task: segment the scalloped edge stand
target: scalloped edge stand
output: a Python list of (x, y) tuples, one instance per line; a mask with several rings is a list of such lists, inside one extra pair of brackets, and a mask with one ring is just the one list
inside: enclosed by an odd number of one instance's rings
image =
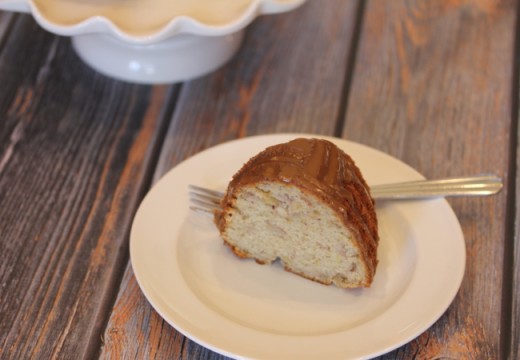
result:
[(193, 79), (211, 72), (228, 62), (238, 50), (242, 42), (245, 28), (259, 15), (273, 14), (293, 10), (307, 0), (251, 0), (251, 5), (234, 20), (220, 26), (207, 25), (187, 16), (178, 16), (156, 32), (145, 36), (135, 36), (118, 28), (110, 19), (102, 16), (93, 16), (73, 24), (53, 22), (41, 12), (32, 0), (0, 0), (0, 10), (14, 11), (31, 13), (40, 26), (48, 31), (59, 35), (72, 37), (72, 45), (79, 57), (87, 64), (104, 75), (125, 81), (144, 84), (153, 84), (174, 83)]

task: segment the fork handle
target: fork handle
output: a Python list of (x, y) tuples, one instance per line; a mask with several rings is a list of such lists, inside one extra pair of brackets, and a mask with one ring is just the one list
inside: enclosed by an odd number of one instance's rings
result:
[(501, 178), (494, 175), (478, 175), (476, 176), (430, 180), (422, 180), (400, 183), (379, 185), (371, 186), (371, 194), (374, 199), (413, 199), (454, 196), (466, 196), (470, 195), (477, 196), (491, 195), (499, 192), (503, 186)]

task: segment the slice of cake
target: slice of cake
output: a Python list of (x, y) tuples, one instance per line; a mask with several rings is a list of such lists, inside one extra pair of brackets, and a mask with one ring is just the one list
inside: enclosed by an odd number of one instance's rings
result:
[(377, 265), (378, 232), (375, 208), (368, 187), (359, 170), (352, 159), (334, 144), (326, 140), (298, 138), (290, 142), (269, 147), (249, 160), (234, 176), (222, 201), (222, 210), (215, 213), (215, 220), (224, 241), (237, 256), (244, 258), (254, 258), (259, 264), (268, 264), (278, 259), (282, 262), (286, 270), (324, 284), (332, 284), (344, 288), (367, 287), (371, 285)]

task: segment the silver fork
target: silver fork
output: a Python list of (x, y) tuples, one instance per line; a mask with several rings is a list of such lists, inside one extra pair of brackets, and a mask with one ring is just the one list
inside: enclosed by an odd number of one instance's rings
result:
[[(502, 179), (494, 175), (478, 175), (476, 176), (440, 179), (434, 180), (421, 180), (405, 182), (376, 185), (370, 187), (372, 197), (377, 200), (394, 200), (417, 199), (456, 196), (482, 196), (496, 194), (503, 188)], [(205, 188), (195, 185), (189, 185), (190, 210), (201, 211), (211, 213), (220, 208), (220, 201), (224, 195), (223, 192)]]

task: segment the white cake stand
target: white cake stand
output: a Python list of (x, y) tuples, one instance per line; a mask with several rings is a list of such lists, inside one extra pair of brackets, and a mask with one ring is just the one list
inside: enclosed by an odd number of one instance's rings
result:
[[(302, 4), (306, 0), (103, 0), (86, 0), (76, 2), (72, 0), (0, 0), (0, 10), (30, 13), (41, 27), (54, 34), (71, 37), (73, 47), (82, 60), (99, 72), (117, 79), (137, 83), (149, 84), (172, 83), (192, 79), (206, 74), (216, 69), (233, 57), (242, 42), (244, 30), (258, 15), (279, 13), (292, 10)], [(150, 8), (155, 4), (162, 7), (154, 13)], [(222, 6), (212, 13), (211, 6), (215, 6), (220, 2)], [(173, 14), (171, 18), (164, 19), (169, 13)]]

